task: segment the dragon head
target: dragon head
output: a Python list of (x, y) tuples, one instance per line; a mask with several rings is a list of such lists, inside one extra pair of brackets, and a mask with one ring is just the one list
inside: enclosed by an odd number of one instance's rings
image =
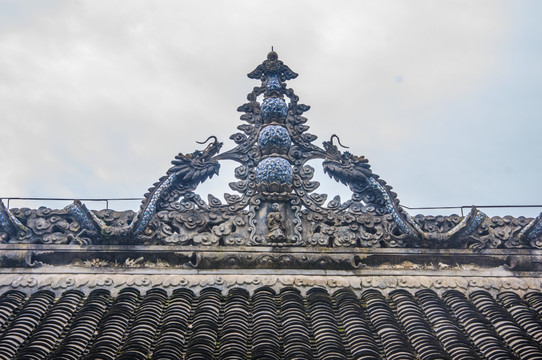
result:
[(165, 176), (161, 177), (158, 182), (154, 183), (145, 195), (138, 215), (130, 225), (130, 230), (135, 235), (141, 234), (155, 214), (177, 200), (186, 193), (196, 188), (200, 183), (213, 176), (218, 174), (220, 166), (216, 158), (212, 159), (220, 150), (223, 144), (217, 140), (216, 136), (212, 136), (203, 142), (199, 142), (199, 144), (206, 144), (210, 139), (214, 140), (203, 151), (197, 150), (190, 154), (186, 154), (179, 153), (172, 162), (173, 166), (169, 168)]
[(341, 144), (338, 136), (334, 134), (329, 141), (324, 141), (323, 144), (326, 155), (323, 164), (323, 169), (329, 176), (337, 181), (347, 185), (351, 185), (375, 176), (370, 169), (370, 166), (367, 159), (362, 156), (356, 156), (347, 151), (341, 152), (334, 143), (334, 138), (336, 138), (339, 145), (345, 148), (348, 148)]
[(213, 176), (218, 174), (220, 165), (217, 161), (212, 159), (220, 150), (223, 144), (224, 143), (219, 142), (215, 136), (211, 136), (203, 142), (197, 142), (200, 144), (206, 144), (210, 139), (214, 139), (203, 151), (197, 150), (192, 153), (186, 155), (182, 154), (177, 155), (172, 162), (172, 167), (168, 170), (168, 174), (176, 174), (177, 179), (183, 183), (198, 184)]

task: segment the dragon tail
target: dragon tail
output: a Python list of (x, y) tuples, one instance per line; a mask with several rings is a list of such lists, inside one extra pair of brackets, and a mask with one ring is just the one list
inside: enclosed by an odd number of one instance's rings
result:
[(25, 225), (20, 222), (5, 206), (3, 202), (0, 199), (0, 229), (1, 229), (11, 236), (15, 236), (19, 231), (26, 233), (27, 229)]

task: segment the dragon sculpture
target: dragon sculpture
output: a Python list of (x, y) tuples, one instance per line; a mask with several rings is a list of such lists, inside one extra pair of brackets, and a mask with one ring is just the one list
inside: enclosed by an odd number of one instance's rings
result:
[(130, 224), (122, 227), (116, 226), (109, 226), (90, 211), (78, 200), (65, 208), (67, 212), (84, 225), (84, 229), (92, 234), (97, 233), (106, 238), (126, 239), (133, 238), (144, 238), (144, 231), (151, 221), (156, 213), (162, 210), (171, 210), (181, 197), (193, 191), (201, 183), (219, 173), (220, 164), (212, 157), (218, 154), (223, 144), (212, 135), (206, 141), (197, 143), (204, 144), (213, 139), (211, 143), (202, 151), (197, 150), (189, 154), (179, 153), (172, 162), (173, 166), (168, 169), (166, 174), (157, 181), (145, 194), (139, 211)]
[(330, 140), (323, 143), (326, 154), (323, 164), (323, 171), (337, 181), (349, 186), (353, 193), (367, 204), (373, 206), (377, 215), (387, 213), (391, 215), (396, 224), (404, 235), (414, 240), (413, 246), (434, 246), (438, 244), (450, 246), (456, 241), (462, 238), (468, 238), (486, 218), (485, 214), (475, 208), (457, 225), (445, 233), (432, 233), (424, 231), (400, 205), (397, 195), (387, 183), (371, 171), (368, 161), (364, 156), (359, 157), (347, 152), (342, 153), (333, 142), (334, 137), (340, 143), (336, 135), (332, 135)]

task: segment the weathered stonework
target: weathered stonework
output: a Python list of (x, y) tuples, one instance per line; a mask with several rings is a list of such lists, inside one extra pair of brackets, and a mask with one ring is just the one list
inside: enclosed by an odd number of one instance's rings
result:
[(442, 274), (414, 276), (399, 274), (353, 276), (351, 275), (304, 275), (300, 274), (274, 275), (263, 274), (257, 275), (208, 274), (190, 275), (166, 274), (147, 274), (127, 273), (123, 274), (107, 273), (95, 273), (91, 274), (2, 274), (0, 282), (0, 291), (19, 290), (29, 294), (44, 289), (50, 289), (59, 294), (66, 290), (75, 289), (88, 293), (96, 288), (105, 288), (115, 295), (123, 287), (134, 287), (143, 292), (157, 287), (169, 290), (181, 287), (191, 288), (197, 294), (203, 289), (210, 287), (220, 288), (225, 296), (229, 289), (241, 287), (251, 292), (263, 286), (269, 287), (277, 291), (285, 287), (295, 287), (304, 292), (314, 287), (320, 287), (332, 292), (342, 288), (352, 289), (359, 293), (368, 289), (377, 289), (385, 294), (396, 289), (408, 289), (414, 292), (421, 289), (431, 289), (438, 293), (453, 289), (469, 292), (483, 290), (493, 293), (512, 290), (521, 296), (528, 291), (539, 291), (542, 287), (542, 277), (484, 276), (473, 276)]

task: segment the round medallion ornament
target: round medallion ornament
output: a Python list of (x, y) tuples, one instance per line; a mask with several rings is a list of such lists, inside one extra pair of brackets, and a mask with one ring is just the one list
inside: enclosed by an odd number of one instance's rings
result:
[(275, 91), (280, 91), (282, 88), (279, 80), (277, 75), (270, 75), (267, 80), (266, 85), (266, 89), (268, 92)]
[(264, 159), (257, 165), (256, 170), (256, 180), (258, 184), (268, 185), (272, 183), (276, 183), (280, 185), (288, 185), (292, 184), (293, 180), (293, 172), (291, 164), (285, 159), (281, 157), (269, 157)]
[(262, 101), (261, 110), (262, 118), (267, 119), (274, 119), (272, 118), (281, 119), (285, 119), (287, 115), (288, 111), (287, 105), (284, 99), (279, 98), (275, 97), (266, 98)]
[(269, 154), (273, 153), (282, 154), (286, 152), (289, 148), (291, 143), (291, 139), (289, 133), (286, 128), (278, 125), (270, 125), (263, 128), (260, 132), (258, 138), (258, 143), (261, 149), (264, 154)]

